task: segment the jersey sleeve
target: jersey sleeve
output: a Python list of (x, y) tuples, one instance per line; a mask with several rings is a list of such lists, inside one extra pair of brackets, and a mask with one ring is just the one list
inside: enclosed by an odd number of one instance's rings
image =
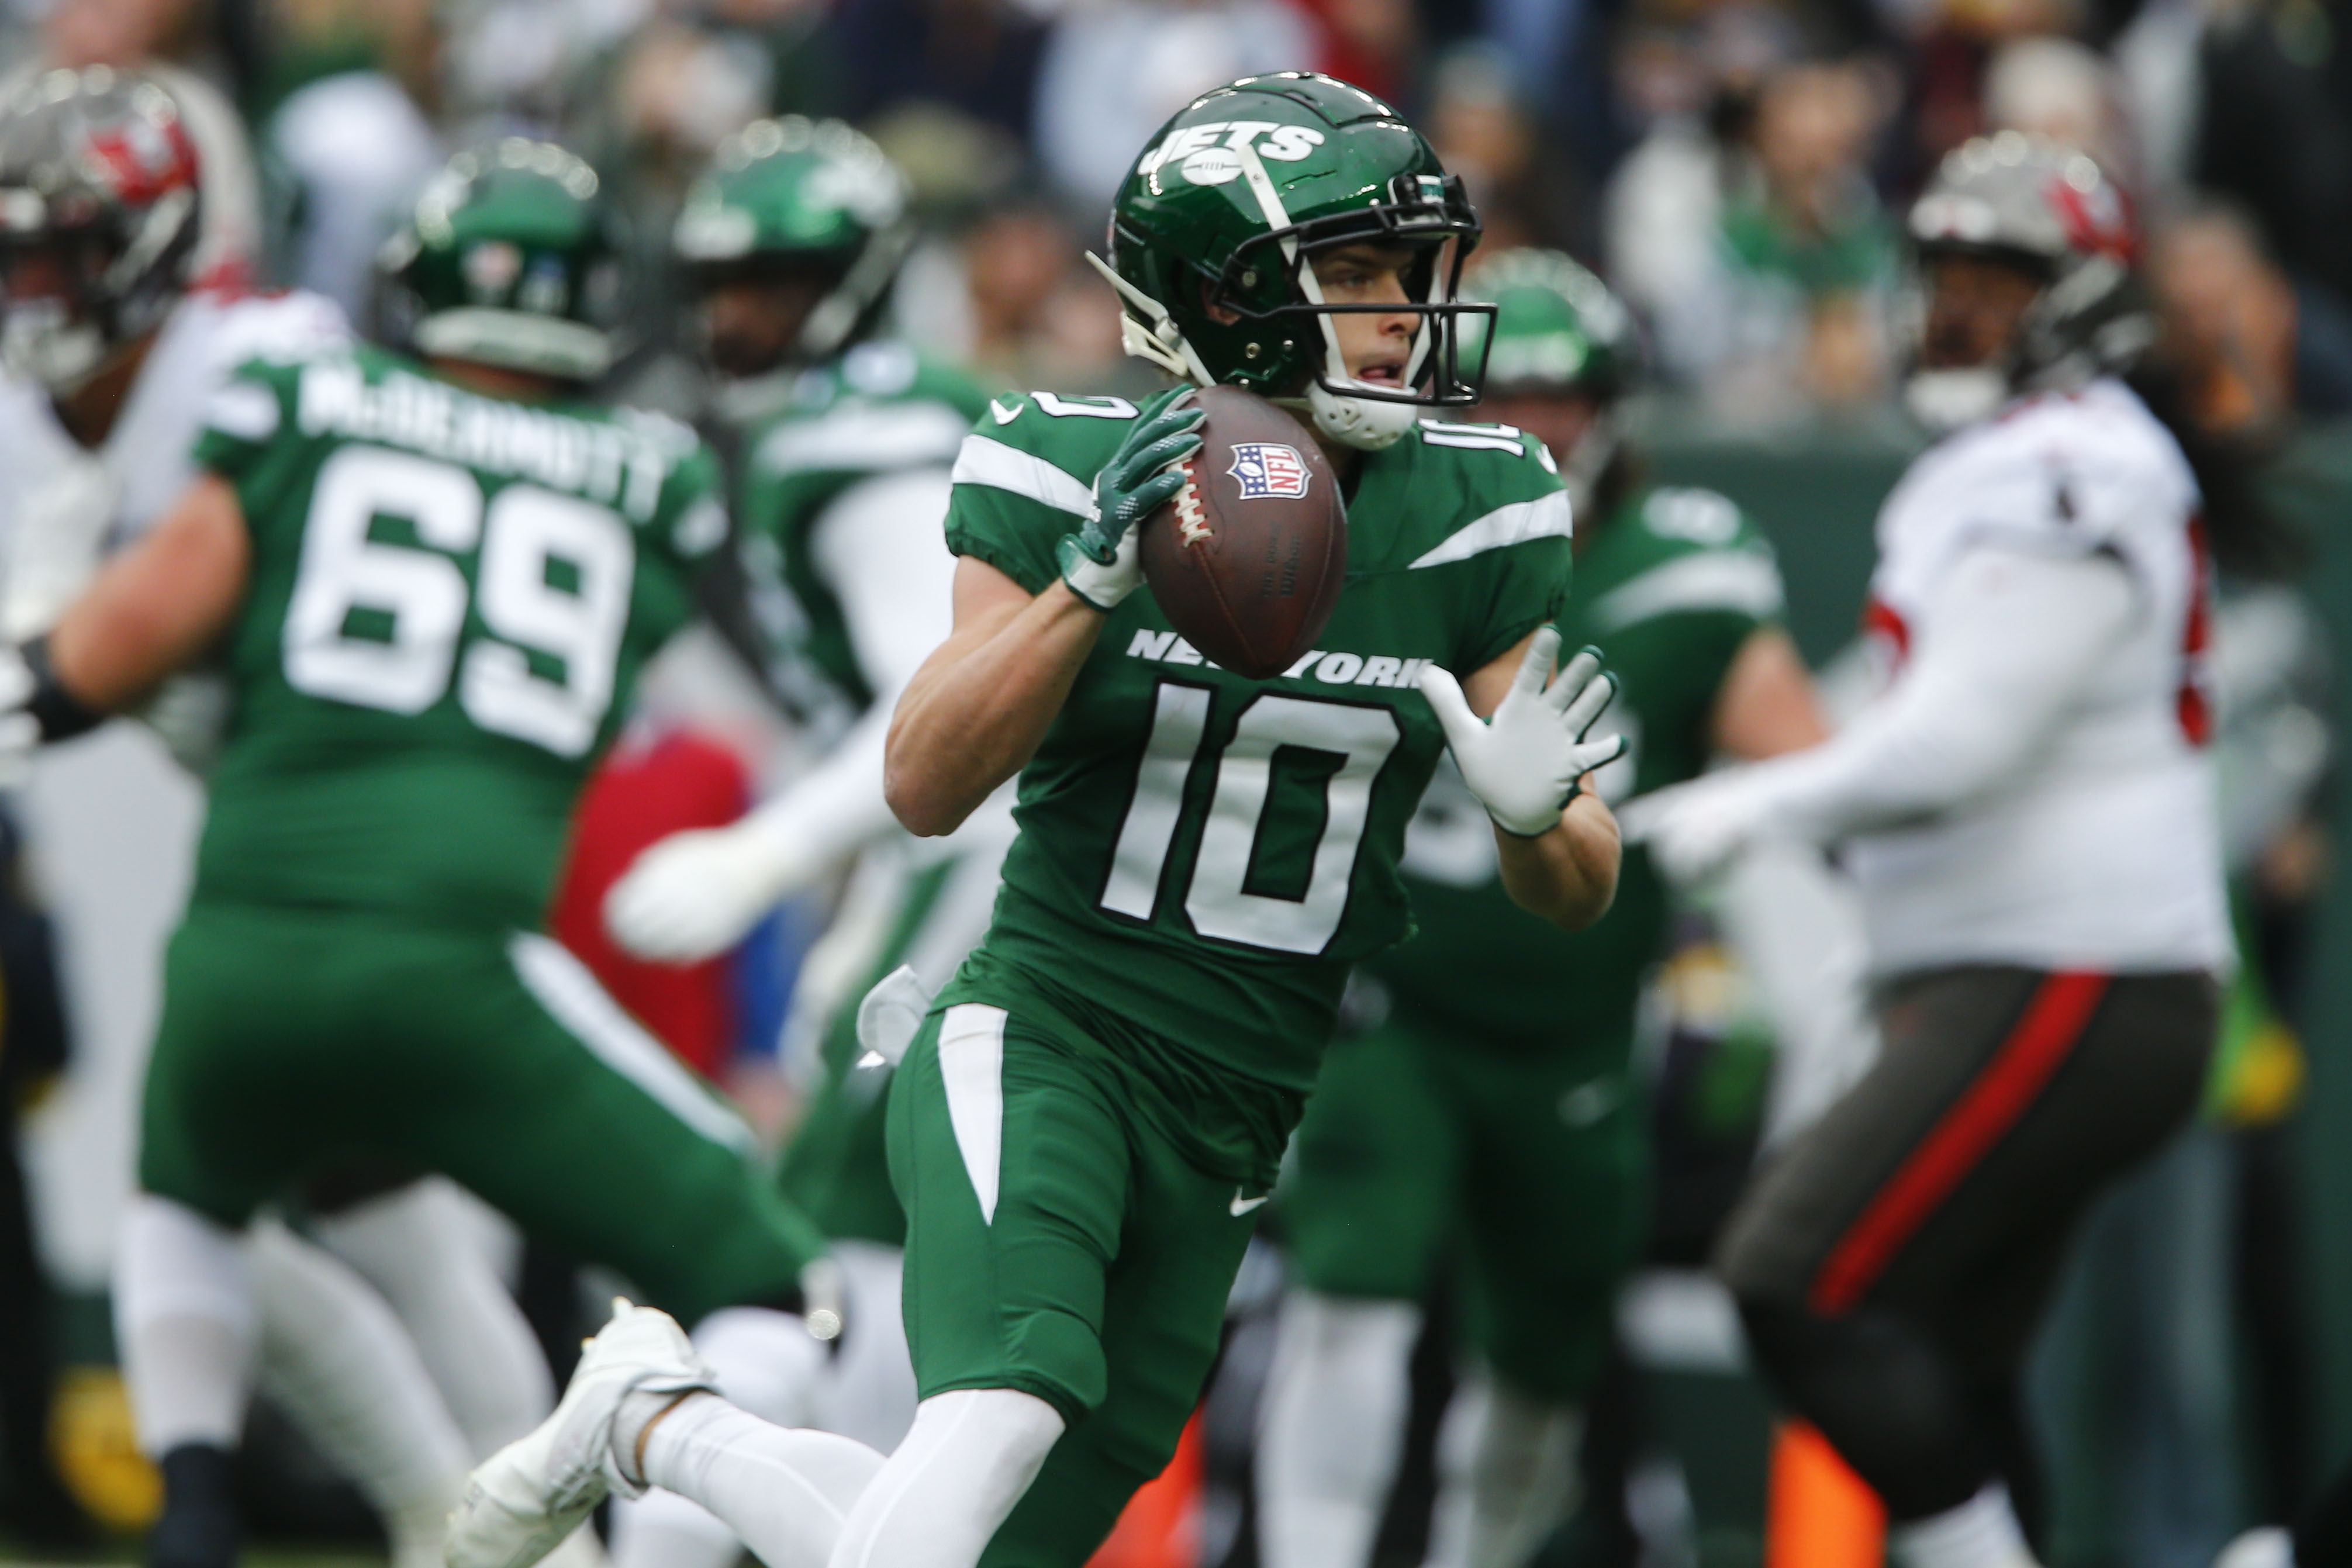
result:
[(1449, 546), (1467, 541), (1484, 559), (1490, 584), (1483, 616), (1466, 630), (1458, 668), (1465, 675), (1502, 658), (1537, 628), (1557, 618), (1565, 607), (1571, 580), (1573, 518), (1570, 502), (1547, 454), (1534, 437), (1518, 435), (1519, 453), (1475, 449), (1463, 453), (1465, 489), (1477, 510), (1474, 521), (1449, 539)]
[(239, 300), (223, 309), (222, 333), (228, 361), (237, 363), (257, 358), (290, 362), (332, 352), (352, 342), (351, 325), (337, 304), (319, 294), (297, 290)]
[(726, 542), (730, 530), (718, 459), (709, 446), (697, 441), (692, 449), (670, 468), (651, 530), (666, 550), (682, 564), (692, 568), (704, 563)]
[(1649, 494), (1629, 522), (1643, 533), (1646, 563), (1633, 574), (1600, 594), (1591, 604), (1589, 618), (1597, 629), (1612, 634), (1664, 616), (1689, 626), (1702, 619), (1736, 644), (1759, 626), (1780, 622), (1785, 612), (1785, 593), (1775, 553), (1768, 539), (1731, 500), (1710, 489), (1663, 488)]
[(278, 441), (296, 437), (295, 396), (299, 371), (281, 361), (256, 359), (246, 362), (208, 394), (192, 456), (196, 466), (220, 475), (242, 489)]
[(1042, 592), (1060, 574), (1055, 549), (1059, 539), (1077, 527), (1091, 507), (1091, 479), (1127, 428), (1127, 421), (1089, 417), (1055, 419), (1024, 402), (1013, 420), (1000, 424), (987, 419), (962, 441), (951, 476), (953, 483), (946, 525), (946, 540), (951, 553), (984, 561), (1034, 593)]
[(1504, 577), (1497, 586), (1493, 611), (1465, 667), (1470, 669), (1482, 668), (1506, 654), (1536, 629), (1558, 617), (1565, 606), (1571, 576), (1570, 548), (1566, 538), (1531, 542), (1515, 547), (1504, 557)]
[(730, 531), (716, 458), (710, 449), (683, 426), (663, 418), (653, 426), (633, 410), (627, 422), (670, 449), (653, 511), (640, 531), (640, 553), (665, 562), (675, 570), (638, 571), (634, 575), (635, 602), (631, 622), (648, 647), (657, 647), (693, 619), (696, 609), (694, 585), (698, 573), (725, 543)]

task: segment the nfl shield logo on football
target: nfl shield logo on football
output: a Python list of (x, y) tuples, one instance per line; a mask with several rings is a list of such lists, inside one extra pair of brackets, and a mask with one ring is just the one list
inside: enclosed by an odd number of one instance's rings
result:
[(1240, 499), (1281, 498), (1301, 498), (1307, 493), (1309, 472), (1297, 449), (1286, 445), (1271, 443), (1237, 443), (1232, 447), (1233, 460), (1228, 472), (1238, 480)]

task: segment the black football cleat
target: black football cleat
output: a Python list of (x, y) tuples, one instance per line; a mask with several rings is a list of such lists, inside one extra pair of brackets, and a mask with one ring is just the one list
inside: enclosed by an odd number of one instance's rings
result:
[(235, 1460), (232, 1452), (205, 1444), (187, 1444), (169, 1451), (160, 1461), (164, 1494), (163, 1512), (149, 1535), (145, 1556), (146, 1568), (234, 1568), (238, 1557), (239, 1531), (235, 1490)]

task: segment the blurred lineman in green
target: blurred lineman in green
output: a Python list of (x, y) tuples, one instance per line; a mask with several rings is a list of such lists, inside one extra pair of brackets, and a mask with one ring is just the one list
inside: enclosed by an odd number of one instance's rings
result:
[[(882, 977), (908, 965), (928, 991), (943, 987), (986, 928), (1012, 828), (1010, 787), (951, 837), (919, 841), (898, 826), (882, 795), (883, 743), (899, 689), (950, 628), (953, 567), (943, 531), (955, 454), (988, 401), (978, 386), (879, 331), (912, 230), (906, 181), (875, 143), (844, 123), (792, 118), (757, 122), (730, 138), (689, 192), (672, 244), (695, 306), (702, 351), (717, 381), (714, 438), (736, 455), (735, 493), (747, 586), (773, 685), (803, 713), (824, 746), (822, 757), (736, 825), (675, 835), (646, 851), (606, 898), (607, 928), (628, 950), (651, 960), (688, 963), (730, 948), (776, 903), (856, 863), (832, 928), (803, 967), (786, 1029), (786, 1052), (816, 1069), (810, 1101), (782, 1161), (782, 1188), (832, 1239), (853, 1301), (854, 1325), (818, 1385), (782, 1403), (732, 1399), (782, 1423), (839, 1432), (887, 1453), (915, 1417), (916, 1388), (901, 1321), (899, 1287), (905, 1222), (886, 1166), (883, 1118), (892, 1067), (858, 1046), (856, 1005)], [(618, 1510), (613, 1548), (623, 1568), (727, 1568), (741, 1550), (732, 1531), (686, 1498), (658, 1490)]]
[[(1593, 928), (1571, 934), (1517, 910), (1503, 889), (1484, 810), (1444, 763), (1408, 833), (1405, 866), (1419, 934), (1362, 966), (1351, 1029), (1331, 1049), (1295, 1143), (1296, 1173), (1280, 1196), (1298, 1284), (1286, 1306), (1257, 1459), (1261, 1552), (1269, 1568), (1366, 1568), (1385, 1509), (1409, 1412), (1408, 1365), (1427, 1295), (1443, 1269), (1460, 1278), (1475, 1368), (1452, 1410), (1430, 1562), (1444, 1567), (1518, 1568), (1569, 1504), (1580, 1417), (1613, 1337), (1617, 1289), (1640, 1255), (1647, 1212), (1646, 1103), (1631, 1068), (1640, 992), (1669, 938), (1667, 890), (1642, 851), (1626, 853), (1614, 907)], [(1632, 747), (1598, 776), (1609, 800), (1695, 777), (1717, 752), (1756, 759), (1816, 742), (1824, 732), (1802, 663), (1779, 620), (1783, 592), (1770, 547), (1734, 503), (1714, 491), (1652, 487), (1620, 434), (1620, 402), (1639, 374), (1628, 312), (1600, 279), (1562, 254), (1520, 249), (1486, 258), (1465, 286), (1497, 305), (1480, 412), (1542, 439), (1576, 503), (1574, 594), (1559, 624), (1566, 642), (1596, 646), (1622, 688), (1608, 717)]]
[(357, 1158), (448, 1174), (562, 1247), (607, 1262), (690, 1321), (724, 1329), (707, 1353), (724, 1363), (819, 1363), (837, 1313), (798, 1317), (824, 1240), (749, 1163), (749, 1133), (539, 931), (582, 779), (613, 733), (642, 661), (688, 617), (690, 575), (727, 533), (710, 454), (681, 426), (582, 400), (610, 361), (614, 260), (595, 174), (562, 148), (513, 138), (451, 162), (386, 257), (419, 359), (344, 343), (251, 360), (212, 394), (195, 447), (196, 479), (146, 538), (117, 556), (47, 635), (5, 651), (5, 735), (19, 749), (85, 731), (194, 661), (217, 655), (237, 700), (215, 765), (190, 907), (173, 942), (142, 1110), (140, 1195), (127, 1222), (117, 1293), (141, 1302), (121, 1347), (136, 1405), (195, 1435), (161, 1457), (169, 1485), (214, 1506), (170, 1509), (149, 1548), (157, 1568), (225, 1568), (236, 1552), (226, 1473), (256, 1360), (258, 1321), (246, 1228), (259, 1208), (317, 1172)]

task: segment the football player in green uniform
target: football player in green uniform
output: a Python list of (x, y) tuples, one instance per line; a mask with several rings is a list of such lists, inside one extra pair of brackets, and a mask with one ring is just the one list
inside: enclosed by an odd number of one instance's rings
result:
[[(761, 1357), (823, 1357), (795, 1312), (823, 1240), (747, 1162), (748, 1133), (539, 930), (582, 775), (612, 732), (641, 662), (688, 614), (690, 572), (726, 533), (709, 452), (677, 425), (577, 401), (611, 353), (597, 310), (614, 284), (605, 212), (587, 165), (554, 146), (513, 139), (455, 160), (424, 195), (394, 259), (425, 363), (347, 346), (248, 363), (215, 395), (195, 451), (201, 477), (149, 536), (117, 557), (48, 635), (0, 658), (11, 743), (77, 734), (216, 648), (236, 692), (236, 713), (215, 770), (190, 907), (173, 942), (142, 1111), (141, 1194), (126, 1225), (122, 1265), (152, 1299), (167, 1280), (182, 1310), (153, 1300), (122, 1352), (146, 1402), (218, 1408), (210, 1428), (236, 1432), (256, 1349), (245, 1227), (257, 1207), (330, 1160), (445, 1171), (542, 1237), (611, 1265), (690, 1321), (725, 1316)], [(156, 1562), (214, 1568), (233, 1559), (234, 1530), (184, 1517)], [(164, 1468), (223, 1468), (227, 1456), (191, 1446), (163, 1457)]]
[[(1566, 1506), (1580, 1408), (1612, 1342), (1616, 1289), (1638, 1256), (1646, 1206), (1645, 1116), (1630, 1065), (1640, 989), (1667, 939), (1667, 894), (1642, 852), (1627, 853), (1613, 910), (1591, 930), (1570, 934), (1513, 910), (1474, 797), (1443, 767), (1408, 833), (1404, 868), (1420, 929), (1414, 939), (1367, 963), (1356, 1007), (1370, 1020), (1333, 1045), (1300, 1131), (1282, 1205), (1297, 1283), (1285, 1308), (1257, 1460), (1261, 1558), (1271, 1568), (1366, 1568), (1387, 1500), (1409, 1407), (1408, 1366), (1424, 1297), (1440, 1268), (1458, 1265), (1476, 1373), (1454, 1412), (1430, 1562), (1444, 1568), (1520, 1568)], [(1578, 502), (1575, 595), (1561, 631), (1597, 647), (1622, 687), (1608, 718), (1632, 746), (1598, 781), (1609, 799), (1694, 777), (1716, 752), (1756, 758), (1815, 743), (1824, 732), (1801, 658), (1778, 622), (1782, 591), (1770, 548), (1729, 500), (1710, 491), (1651, 487), (1618, 436), (1617, 406), (1637, 353), (1626, 311), (1597, 278), (1563, 255), (1522, 249), (1485, 258), (1467, 287), (1497, 305), (1483, 408), (1544, 438)]]
[[(883, 1143), (887, 1066), (866, 1058), (855, 1037), (856, 1003), (877, 979), (906, 963), (933, 990), (944, 984), (985, 929), (1012, 825), (1009, 791), (947, 839), (916, 840), (900, 829), (882, 795), (884, 740), (897, 695), (950, 628), (954, 563), (942, 532), (956, 452), (988, 400), (969, 379), (872, 331), (908, 242), (906, 182), (877, 145), (845, 124), (793, 118), (758, 122), (731, 136), (688, 193), (673, 240), (699, 310), (705, 354), (719, 380), (714, 406), (740, 469), (735, 495), (753, 605), (773, 658), (773, 676), (826, 748), (821, 759), (738, 824), (675, 835), (646, 851), (607, 897), (607, 926), (627, 949), (655, 961), (692, 962), (733, 946), (768, 910), (855, 856), (850, 895), (795, 988), (786, 1047), (821, 1056), (814, 1092), (782, 1162), (783, 1191), (827, 1233), (853, 1308), (851, 1325), (818, 1387), (758, 1414), (843, 1433), (887, 1453), (904, 1436), (917, 1401), (898, 1309), (904, 1219), (890, 1186)], [(616, 1511), (613, 1554), (620, 1568), (730, 1568), (740, 1548), (725, 1524), (673, 1493), (657, 1492)]]
[(503, 1537), (460, 1518), (456, 1568), (515, 1563), (614, 1485), (678, 1489), (728, 1520), (771, 1567), (826, 1561), (877, 1568), (1083, 1564), (1134, 1489), (1168, 1461), (1212, 1361), (1233, 1276), (1316, 1074), (1349, 967), (1408, 933), (1400, 866), (1407, 821), (1445, 750), (1491, 816), (1501, 877), (1521, 904), (1571, 928), (1601, 915), (1617, 880), (1614, 820), (1580, 780), (1623, 748), (1587, 734), (1612, 689), (1590, 655), (1553, 672), (1569, 569), (1570, 510), (1547, 451), (1512, 429), (1423, 419), (1477, 396), (1458, 361), (1458, 265), (1479, 230), (1460, 184), (1387, 105), (1327, 77), (1289, 73), (1244, 79), (1181, 109), (1143, 153), (1115, 203), (1109, 271), (1126, 306), (1129, 350), (1192, 383), (1244, 385), (1297, 409), (1344, 478), (1349, 522), (1348, 584), (1318, 643), (1281, 677), (1255, 681), (1207, 664), (1141, 588), (1135, 530), (1177, 488), (1201, 418), (1181, 388), (1143, 404), (1039, 393), (997, 402), (959, 456), (947, 531), (957, 563), (954, 631), (897, 705), (885, 773), (892, 809), (917, 834), (948, 833), (1017, 773), (1019, 828), (991, 930), (917, 1029), (889, 1093), (889, 1167), (908, 1216), (906, 1319), (922, 1402), (910, 1434), (843, 1521), (789, 1486), (791, 1438), (706, 1394), (655, 1397), (698, 1376), (687, 1346), (646, 1310), (619, 1314), (541, 1433), (477, 1471), (478, 1496), (507, 1498)]

